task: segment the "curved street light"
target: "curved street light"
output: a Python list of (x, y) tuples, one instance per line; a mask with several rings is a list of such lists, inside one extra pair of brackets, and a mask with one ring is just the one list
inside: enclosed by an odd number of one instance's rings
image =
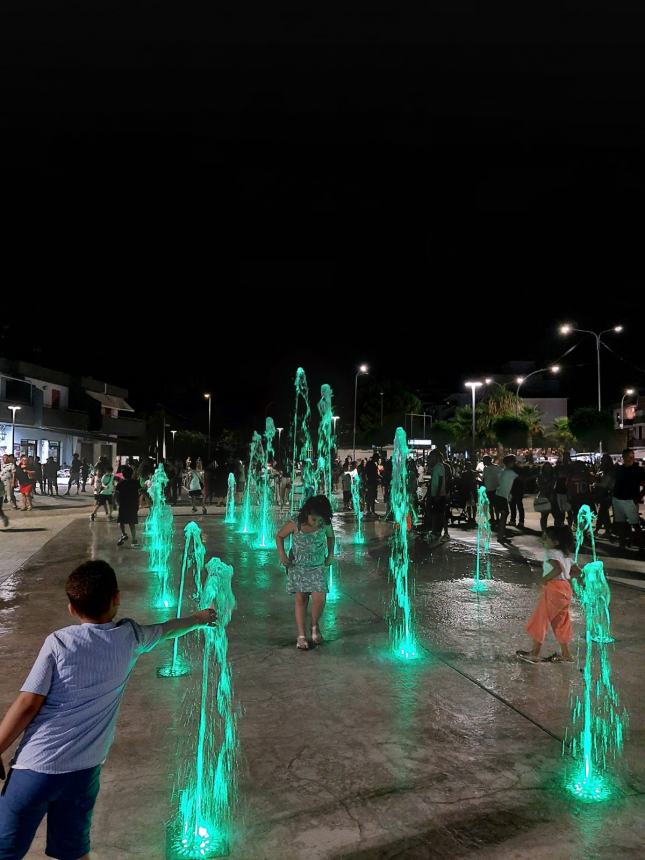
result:
[(353, 460), (356, 461), (356, 429), (357, 407), (357, 387), (358, 377), (362, 375), (368, 375), (369, 369), (366, 364), (361, 364), (355, 376), (355, 387), (354, 408), (353, 431)]

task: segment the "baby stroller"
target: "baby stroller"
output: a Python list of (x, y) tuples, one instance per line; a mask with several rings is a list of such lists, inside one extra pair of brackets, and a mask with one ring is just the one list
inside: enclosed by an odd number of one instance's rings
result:
[(471, 500), (460, 490), (457, 488), (452, 491), (450, 498), (448, 514), (451, 525), (466, 525), (472, 521), (470, 514)]

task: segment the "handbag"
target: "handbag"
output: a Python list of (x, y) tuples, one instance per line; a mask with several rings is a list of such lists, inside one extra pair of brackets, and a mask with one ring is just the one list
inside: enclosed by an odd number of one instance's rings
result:
[(534, 511), (541, 513), (547, 513), (551, 511), (552, 507), (550, 500), (547, 497), (538, 495), (534, 501)]

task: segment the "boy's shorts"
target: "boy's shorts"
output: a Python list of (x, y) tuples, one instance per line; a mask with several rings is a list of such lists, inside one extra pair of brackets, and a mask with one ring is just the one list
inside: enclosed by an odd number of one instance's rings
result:
[(50, 774), (18, 769), (11, 770), (0, 796), (0, 860), (20, 860), (27, 854), (39, 825), (46, 814), (47, 818), (46, 854), (59, 860), (77, 860), (90, 851), (90, 832), (93, 810), (100, 786), (100, 765), (93, 768), (61, 774)]

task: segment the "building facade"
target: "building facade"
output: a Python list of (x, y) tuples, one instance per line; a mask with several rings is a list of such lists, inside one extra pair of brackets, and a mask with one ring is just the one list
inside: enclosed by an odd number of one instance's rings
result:
[(127, 403), (128, 390), (91, 378), (77, 377), (25, 362), (0, 359), (0, 455), (11, 452), (17, 457), (23, 455), (40, 458), (44, 462), (51, 456), (61, 467), (69, 464), (75, 452), (92, 464), (103, 456), (114, 462), (119, 454), (142, 453), (145, 442), (145, 422), (134, 418), (132, 407)]

